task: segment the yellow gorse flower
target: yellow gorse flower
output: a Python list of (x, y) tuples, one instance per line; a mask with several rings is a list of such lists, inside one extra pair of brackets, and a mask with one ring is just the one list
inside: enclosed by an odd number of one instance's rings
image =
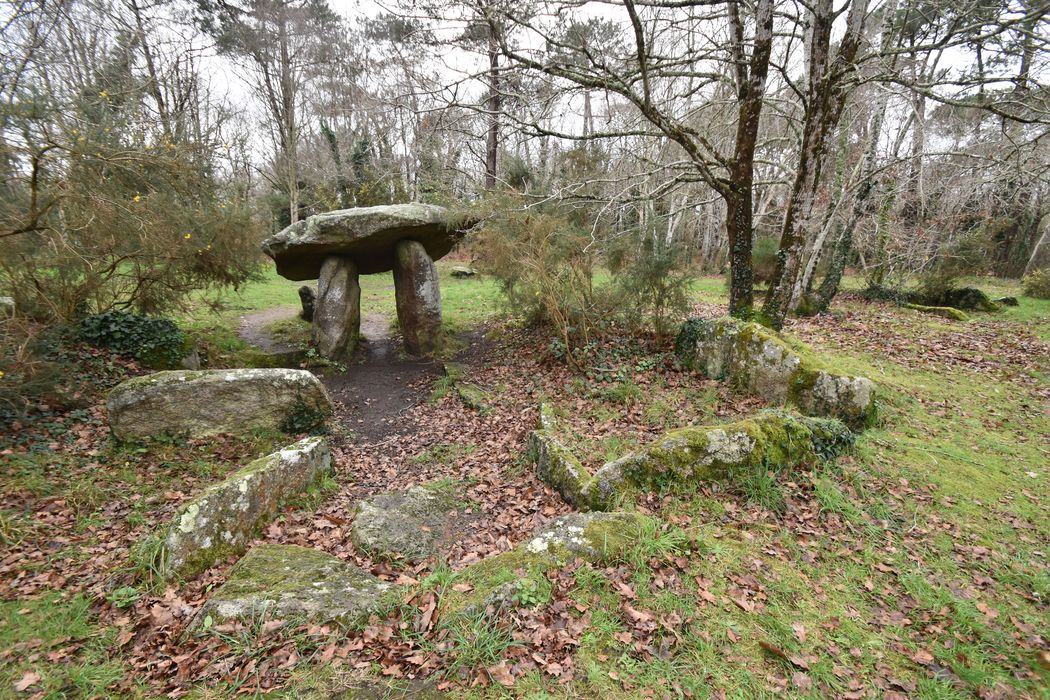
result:
[(187, 232), (184, 236), (184, 239), (188, 240), (192, 238), (192, 234), (188, 233)]

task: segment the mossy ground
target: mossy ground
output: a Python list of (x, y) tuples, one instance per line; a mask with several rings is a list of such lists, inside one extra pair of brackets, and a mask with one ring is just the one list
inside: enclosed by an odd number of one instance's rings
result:
[[(1050, 678), (1041, 664), (1050, 584), (1045, 558), (1050, 531), (1047, 497), (1047, 365), (1043, 343), (1050, 341), (1050, 302), (1019, 297), (1020, 306), (975, 315), (968, 325), (847, 297), (837, 301), (831, 316), (793, 321), (787, 330), (837, 367), (872, 378), (882, 391), (879, 422), (859, 437), (853, 455), (793, 475), (765, 473), (754, 491), (779, 494), (779, 511), (750, 494), (705, 487), (688, 494), (655, 494), (640, 505), (669, 524), (612, 562), (569, 566), (552, 574), (532, 559), (498, 559), (458, 572), (440, 568), (419, 579), (416, 590), (440, 592), (444, 611), (469, 608), (456, 598), (516, 579), (528, 582), (513, 614), (447, 617), (447, 636), (433, 643), (416, 630), (417, 609), (404, 612), (395, 642), (409, 641), (450, 661), (436, 677), (473, 677), (529, 643), (521, 625), (556, 618), (560, 624), (586, 624), (568, 647), (576, 675), (567, 685), (540, 670), (524, 673), (511, 688), (459, 685), (452, 695), (472, 698), (679, 697), (688, 689), (695, 697), (842, 696), (855, 691), (876, 698), (892, 692), (927, 698), (1044, 696)], [(114, 448), (97, 454), (76, 453), (78, 434), (56, 435), (63, 448), (7, 455), (0, 532), (7, 547), (29, 543), (39, 556), (19, 564), (27, 579), (114, 554), (98, 551), (103, 530), (118, 525), (143, 534), (175, 506), (165, 493), (191, 490), (242, 460), (244, 452), (265, 453), (274, 445), (163, 444)], [(114, 696), (111, 685), (136, 670), (116, 642), (120, 605), (136, 596), (122, 585), (66, 595), (45, 592), (48, 583), (24, 590), (5, 589), (0, 637), (0, 675), (5, 691), (31, 670), (42, 673), (37, 689), (51, 696)], [(693, 393), (669, 371), (649, 382), (644, 372), (584, 379), (552, 397), (579, 436), (580, 455), (616, 456), (675, 425), (731, 418), (759, 405), (698, 379)], [(314, 635), (293, 639), (301, 659), (283, 696), (328, 697), (340, 674), (321, 652)], [(482, 453), (451, 435), (415, 466), (438, 465)], [(194, 697), (228, 697), (243, 687), (243, 679), (202, 682), (190, 689)], [(696, 285), (698, 303), (724, 303), (722, 280), (704, 279)], [(230, 637), (222, 642), (262, 663), (275, 649)], [(653, 617), (655, 629), (642, 638), (626, 605)], [(72, 522), (64, 542), (54, 541), (51, 520), (58, 513)], [(992, 297), (1017, 293), (1016, 285), (980, 280)], [(123, 686), (122, 694), (149, 697), (154, 689)], [(381, 680), (384, 668), (377, 662), (362, 672)], [(61, 649), (69, 655), (45, 664), (46, 654)], [(612, 445), (621, 426), (631, 437)], [(39, 504), (32, 513), (19, 503)]]

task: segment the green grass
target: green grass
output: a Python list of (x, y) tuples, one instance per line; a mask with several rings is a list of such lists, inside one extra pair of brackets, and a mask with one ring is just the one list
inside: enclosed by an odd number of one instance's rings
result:
[(114, 697), (118, 694), (108, 689), (127, 675), (127, 669), (117, 660), (110, 658), (116, 629), (99, 628), (87, 597), (51, 592), (37, 599), (0, 602), (0, 648), (12, 653), (11, 661), (0, 665), (0, 686), (4, 693), (14, 693), (13, 686), (31, 673), (41, 678), (26, 691), (48, 698), (83, 697)]
[[(290, 314), (296, 313), (300, 307), (298, 289), (306, 283), (316, 288), (316, 281), (296, 282), (278, 276), (274, 267), (266, 266), (260, 279), (223, 295), (217, 309), (208, 296), (201, 295), (191, 300), (186, 311), (176, 318), (177, 322), (199, 341), (204, 341), (231, 364), (243, 363), (247, 345), (237, 337), (236, 331), (242, 315), (278, 307), (288, 307)], [(451, 267), (457, 263), (438, 261), (437, 265), (441, 286), (443, 322), (447, 334), (453, 338), (460, 333), (474, 329), (478, 325), (499, 315), (501, 295), (496, 281), (484, 276), (458, 280), (450, 275)], [(362, 318), (376, 313), (387, 318), (392, 327), (396, 328), (396, 310), (392, 272), (360, 276)], [(277, 337), (296, 345), (306, 342), (309, 336), (307, 324), (290, 319), (275, 323), (271, 327)]]

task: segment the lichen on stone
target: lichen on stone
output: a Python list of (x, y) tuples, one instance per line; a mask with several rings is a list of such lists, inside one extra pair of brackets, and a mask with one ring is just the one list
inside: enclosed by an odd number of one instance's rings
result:
[(253, 547), (231, 570), (228, 580), (212, 594), (195, 618), (194, 624), (199, 625), (208, 616), (214, 619), (271, 617), (285, 619), (295, 616), (302, 616), (317, 622), (333, 622), (350, 625), (377, 609), (392, 586), (377, 579), (360, 568), (320, 551), (294, 545), (264, 544)]
[(622, 507), (640, 490), (661, 490), (693, 485), (705, 480), (724, 479), (739, 471), (776, 467), (799, 468), (820, 459), (832, 458), (852, 445), (852, 432), (838, 420), (802, 416), (785, 410), (768, 409), (751, 418), (722, 425), (692, 426), (670, 431), (641, 449), (606, 463), (591, 476), (561, 443), (546, 431), (534, 431), (530, 436), (530, 452), (537, 465), (537, 476), (554, 488), (570, 503), (584, 510), (609, 510)]
[(712, 321), (691, 318), (682, 325), (676, 343), (676, 352), (685, 366), (699, 369), (712, 378), (727, 381), (738, 389), (755, 394), (768, 401), (779, 404), (791, 403), (810, 415), (835, 417), (854, 427), (865, 427), (875, 419), (875, 386), (869, 379), (835, 371), (816, 358), (801, 344), (754, 323), (745, 323), (729, 317)]
[(456, 493), (454, 485), (446, 482), (433, 482), (407, 489), (373, 496), (357, 504), (351, 537), (356, 546), (373, 555), (394, 559), (420, 560), (436, 554), (448, 536), (460, 521), (465, 519), (463, 512), (466, 504)]
[(282, 504), (300, 494), (325, 472), (331, 469), (331, 455), (322, 438), (311, 437), (248, 464), (220, 483), (212, 485), (177, 511), (163, 536), (164, 568), (159, 572), (162, 577), (194, 575), (229, 556), (241, 553), (255, 535), (273, 519)]

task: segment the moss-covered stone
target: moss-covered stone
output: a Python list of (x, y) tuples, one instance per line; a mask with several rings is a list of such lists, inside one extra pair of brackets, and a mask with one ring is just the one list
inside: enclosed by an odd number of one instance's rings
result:
[(617, 558), (653, 530), (651, 518), (636, 512), (592, 512), (571, 514), (557, 518), (536, 531), (530, 539), (524, 543), (524, 549), (531, 554), (543, 555), (560, 564), (577, 556), (595, 563)]
[(840, 419), (853, 427), (863, 427), (871, 423), (875, 416), (875, 385), (869, 379), (836, 371), (815, 359), (801, 343), (791, 341), (756, 323), (745, 323), (729, 317), (716, 320), (692, 319), (683, 324), (676, 343), (676, 352), (686, 366), (699, 369), (711, 378), (728, 381), (735, 386), (777, 404), (792, 403), (809, 415), (824, 416)]
[(394, 559), (420, 560), (435, 555), (465, 517), (462, 512), (464, 504), (456, 495), (452, 485), (438, 482), (412, 487), (406, 490), (382, 494), (366, 499), (358, 504), (351, 534), (354, 545), (373, 555)]
[(490, 410), (491, 398), (487, 391), (475, 383), (467, 381), (468, 369), (464, 364), (450, 362), (444, 364), (444, 372), (453, 388), (465, 405), (479, 412), (485, 412)]
[(537, 430), (530, 433), (527, 440), (527, 447), (529, 455), (536, 465), (536, 474), (539, 479), (553, 488), (569, 503), (578, 507), (584, 507), (586, 499), (582, 495), (583, 486), (591, 480), (591, 475), (567, 447), (560, 442), (550, 430)]
[(309, 371), (289, 369), (229, 369), (231, 370), (167, 371), (133, 378), (121, 383), (110, 392), (107, 407), (112, 433), (119, 439), (146, 439), (164, 435), (178, 435), (196, 437), (225, 433), (240, 434), (256, 428), (280, 428), (292, 410), (305, 406), (321, 414), (330, 415), (333, 407), (323, 386)]
[(933, 315), (952, 320), (961, 321), (969, 321), (969, 316), (963, 311), (952, 307), (932, 306), (927, 306), (919, 304), (906, 303), (903, 306), (908, 309), (927, 314)]
[(163, 552), (158, 562), (161, 576), (192, 576), (229, 556), (242, 553), (258, 533), (273, 520), (282, 504), (301, 493), (325, 472), (331, 470), (331, 454), (323, 438), (313, 437), (304, 439), (277, 452), (250, 463), (219, 484), (211, 486), (200, 495), (182, 506), (175, 514), (163, 537)]
[(195, 618), (194, 625), (199, 626), (209, 616), (213, 621), (234, 618), (244, 619), (304, 617), (320, 623), (335, 622), (345, 625), (353, 624), (378, 608), (392, 587), (359, 568), (321, 551), (293, 545), (263, 544), (251, 549), (233, 568), (226, 583), (214, 592)]
[(583, 510), (612, 511), (631, 501), (638, 491), (731, 477), (737, 471), (787, 467), (797, 468), (821, 459), (832, 458), (853, 445), (853, 433), (839, 420), (804, 416), (782, 409), (764, 410), (752, 418), (721, 425), (692, 426), (668, 432), (642, 449), (605, 464), (592, 475), (554, 435), (555, 426), (553, 411), (541, 404), (539, 424), (546, 427), (532, 432), (528, 438), (529, 456), (535, 463), (538, 478), (556, 490), (569, 503)]
[(442, 598), (442, 614), (471, 616), (488, 609), (501, 609), (517, 604), (519, 593), (531, 579), (543, 577), (546, 571), (560, 567), (577, 557), (599, 565), (620, 560), (626, 551), (641, 544), (659, 530), (660, 522), (648, 516), (634, 512), (594, 512), (572, 514), (558, 518), (540, 527), (526, 540), (510, 551), (487, 558), (462, 570), (459, 574), (473, 586), (466, 592), (446, 591)]
[(643, 449), (604, 465), (582, 489), (582, 498), (592, 509), (606, 509), (618, 506), (625, 493), (636, 488), (664, 488), (671, 485), (731, 477), (735, 471), (780, 467), (797, 468), (816, 461), (833, 457), (852, 444), (852, 432), (838, 420), (805, 417), (781, 410), (767, 410), (752, 418), (723, 425), (689, 427), (669, 432)]

